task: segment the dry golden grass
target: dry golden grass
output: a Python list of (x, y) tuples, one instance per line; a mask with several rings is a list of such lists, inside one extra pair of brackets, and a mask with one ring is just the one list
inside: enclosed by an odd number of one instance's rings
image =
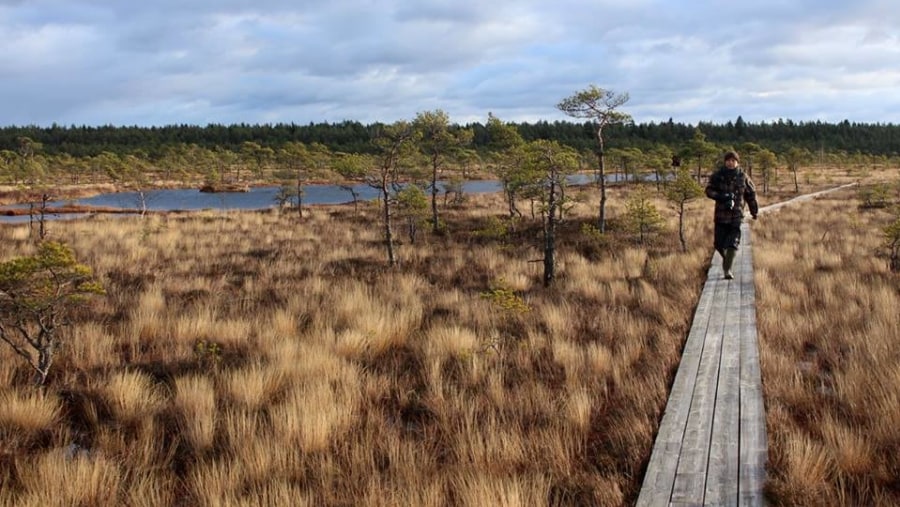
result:
[(260, 363), (255, 363), (244, 368), (232, 370), (223, 380), (225, 385), (226, 397), (230, 402), (239, 407), (251, 410), (258, 410), (268, 405), (281, 390), (286, 381), (286, 374), (283, 370)]
[(886, 224), (891, 211), (860, 209), (852, 189), (778, 211), (753, 228), (762, 370), (770, 441), (770, 491), (773, 504), (896, 505), (900, 502), (900, 432), (897, 425), (900, 409), (900, 357), (896, 340), (900, 333), (900, 279), (888, 271), (886, 260), (878, 255), (882, 227)]
[[(601, 241), (579, 232), (596, 214), (596, 191), (576, 191), (588, 197), (569, 212), (559, 231), (558, 277), (554, 287), (542, 288), (538, 223), (524, 216), (502, 238), (477, 234), (505, 216), (500, 195), (472, 197), (464, 209), (443, 209), (448, 233), (435, 237), (424, 230), (415, 245), (398, 236), (399, 268), (387, 270), (376, 206), (310, 208), (301, 222), (294, 214), (210, 212), (144, 219), (99, 218), (49, 226), (53, 237), (70, 243), (80, 260), (94, 268), (110, 295), (77, 314), (41, 404), (49, 415), (32, 425), (35, 438), (4, 461), (16, 465), (0, 476), (0, 505), (25, 505), (47, 500), (38, 477), (85, 477), (68, 483), (62, 497), (74, 504), (189, 505), (623, 505), (635, 499), (710, 256), (711, 204), (703, 199), (690, 205), (686, 227), (690, 250), (681, 254), (672, 211), (658, 200), (670, 225), (642, 248), (620, 226), (627, 188), (612, 188), (609, 231)], [(857, 442), (841, 455), (823, 450), (829, 473), (858, 477), (868, 462), (866, 442)], [(0, 393), (21, 393), (30, 373), (4, 348), (0, 349)], [(4, 259), (33, 249), (25, 226), (1, 226)], [(858, 304), (875, 317), (867, 330), (893, 330), (890, 315), (872, 310), (890, 291), (873, 291)], [(848, 372), (829, 381), (833, 392), (865, 392), (863, 372)], [(865, 384), (873, 411), (886, 413), (895, 407), (885, 391)], [(485, 295), (500, 287), (516, 298), (513, 307)], [(825, 439), (845, 438), (845, 422), (837, 416)], [(872, 421), (868, 431), (887, 439), (893, 428)], [(818, 264), (837, 273), (832, 253)], [(889, 349), (866, 348), (871, 356)], [(69, 458), (59, 449), (75, 449)]]
[(125, 424), (146, 419), (153, 416), (156, 411), (161, 407), (163, 401), (153, 380), (147, 374), (137, 371), (126, 370), (114, 373), (107, 378), (101, 380), (99, 388), (103, 393), (103, 398), (107, 400), (112, 417), (119, 422)]
[(12, 450), (29, 445), (43, 433), (50, 431), (57, 423), (60, 417), (62, 408), (61, 402), (55, 395), (32, 391), (23, 392), (17, 391), (7, 391), (0, 394), (0, 438), (3, 442), (1, 449), (6, 448)]
[(114, 505), (120, 503), (120, 485), (122, 481), (122, 473), (120, 467), (113, 461), (102, 456), (82, 455), (71, 455), (64, 450), (50, 450), (31, 457), (18, 465), (17, 475), (21, 480), (22, 493), (15, 500), (15, 505), (30, 506)]
[(282, 444), (294, 447), (300, 452), (311, 453), (324, 450), (332, 440), (340, 438), (353, 421), (355, 401), (352, 391), (348, 388), (333, 389), (327, 382), (314, 382), (309, 385), (296, 387), (288, 393), (284, 401), (270, 408), (269, 413), (274, 433), (281, 439)]
[(174, 407), (179, 413), (181, 434), (188, 443), (193, 453), (201, 453), (212, 446), (215, 435), (217, 411), (215, 392), (210, 378), (192, 375), (175, 379), (175, 386)]

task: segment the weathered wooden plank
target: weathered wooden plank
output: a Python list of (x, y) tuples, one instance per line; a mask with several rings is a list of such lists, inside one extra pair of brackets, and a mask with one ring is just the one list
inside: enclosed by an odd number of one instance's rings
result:
[(700, 295), (692, 324), (659, 428), (637, 503), (640, 506), (651, 506), (667, 504), (670, 499), (693, 393), (694, 386), (708, 327), (716, 284), (710, 275)]
[(710, 454), (708, 466), (704, 501), (705, 505), (738, 505), (738, 487), (740, 396), (740, 364), (741, 356), (740, 331), (741, 282), (748, 268), (743, 262), (744, 255), (743, 250), (739, 250), (734, 269), (735, 279), (727, 283), (725, 324), (723, 332), (722, 353), (720, 364), (710, 445)]
[(740, 505), (757, 506), (764, 505), (764, 488), (766, 476), (765, 470), (767, 459), (767, 436), (760, 367), (755, 304), (755, 287), (752, 275), (752, 238), (749, 229), (745, 226), (743, 233), (746, 257), (743, 261), (745, 272), (751, 275), (742, 280), (742, 301), (740, 314), (742, 359), (740, 375), (741, 395), (739, 501)]
[(728, 281), (719, 279), (715, 282), (715, 288), (706, 339), (701, 358), (683, 442), (683, 446), (676, 472), (671, 501), (686, 503), (702, 503), (705, 493), (705, 481), (708, 466), (712, 425), (722, 348), (722, 339), (727, 311), (727, 295)]

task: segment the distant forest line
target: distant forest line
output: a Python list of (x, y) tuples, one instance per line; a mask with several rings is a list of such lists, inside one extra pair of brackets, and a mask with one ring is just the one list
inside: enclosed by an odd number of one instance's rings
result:
[[(49, 155), (67, 154), (76, 157), (96, 156), (104, 152), (120, 155), (141, 154), (154, 158), (162, 155), (167, 147), (180, 144), (195, 145), (209, 149), (217, 147), (239, 152), (246, 141), (275, 149), (292, 142), (307, 144), (319, 143), (334, 152), (355, 153), (372, 153), (376, 150), (371, 141), (383, 123), (364, 124), (353, 120), (334, 123), (287, 124), (175, 125), (152, 127), (126, 126), (9, 126), (0, 128), (0, 150), (16, 150), (24, 136), (40, 144), (42, 153)], [(749, 123), (739, 117), (723, 124), (701, 122), (695, 125), (671, 121), (612, 125), (603, 130), (608, 148), (647, 150), (660, 145), (668, 146), (676, 152), (691, 141), (697, 131), (701, 131), (707, 141), (722, 146), (738, 146), (751, 142), (780, 154), (791, 148), (801, 148), (813, 153), (818, 152), (897, 156), (900, 152), (900, 125), (841, 122), (837, 123), (779, 121), (773, 122)], [(525, 141), (543, 139), (555, 141), (582, 151), (596, 150), (595, 130), (591, 122), (539, 121), (532, 123), (507, 123), (516, 128)], [(487, 125), (476, 122), (452, 127), (472, 129), (474, 135), (471, 147), (478, 151), (490, 151)]]

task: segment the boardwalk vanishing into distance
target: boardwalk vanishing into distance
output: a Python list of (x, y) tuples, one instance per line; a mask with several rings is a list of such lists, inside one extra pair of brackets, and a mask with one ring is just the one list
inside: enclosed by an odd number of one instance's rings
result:
[[(749, 226), (745, 222), (742, 226), (742, 245), (735, 260), (733, 280), (724, 280), (720, 259), (715, 253), (697, 308), (654, 445), (637, 503), (641, 506), (763, 505), (767, 455), (767, 440), (756, 324), (755, 291), (752, 257), (752, 240)], [(851, 184), (797, 198), (760, 209), (760, 213), (767, 213), (789, 204), (855, 185)]]
[(735, 260), (733, 280), (724, 280), (720, 259), (714, 259), (701, 295), (655, 443), (637, 504), (643, 506), (684, 505), (762, 505), (767, 447), (756, 329), (755, 292), (752, 268), (752, 244), (748, 225), (742, 225), (743, 242)]

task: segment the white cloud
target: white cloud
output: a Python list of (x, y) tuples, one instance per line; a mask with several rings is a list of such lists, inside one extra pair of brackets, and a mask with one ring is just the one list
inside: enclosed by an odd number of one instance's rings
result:
[(592, 83), (632, 95), (626, 109), (639, 121), (728, 121), (740, 115), (749, 121), (788, 118), (799, 120), (897, 121), (900, 106), (892, 91), (900, 82), (895, 66), (900, 68), (900, 15), (890, 0), (754, 2), (644, 0), (626, 3), (603, 0), (520, 1), (432, 0), (423, 1), (319, 0), (196, 1), (158, 0), (134, 3), (109, 0), (0, 0), (0, 33), (5, 34), (0, 59), (0, 124), (136, 124), (339, 121), (349, 118), (366, 122), (407, 119), (424, 110), (442, 108), (457, 122), (484, 120), (488, 111), (508, 120), (564, 119), (554, 106), (560, 99)]

